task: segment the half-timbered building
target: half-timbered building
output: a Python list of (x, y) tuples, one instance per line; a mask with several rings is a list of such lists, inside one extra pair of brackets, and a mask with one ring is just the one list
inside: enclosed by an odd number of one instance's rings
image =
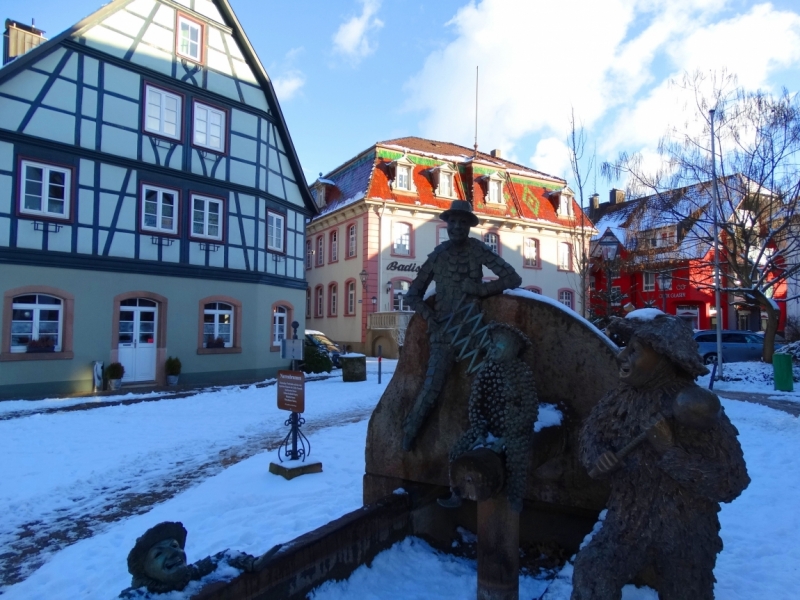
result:
[(182, 381), (187, 384), (265, 378), (284, 365), (277, 350), (293, 319), (305, 320), (304, 222), (316, 211), (270, 81), (227, 0), (114, 0), (63, 33), (9, 60), (0, 70), (0, 290), (0, 395), (33, 395), (81, 391), (92, 387), (92, 361), (121, 362), (125, 368), (124, 384), (163, 383), (165, 358), (178, 355), (183, 365)]

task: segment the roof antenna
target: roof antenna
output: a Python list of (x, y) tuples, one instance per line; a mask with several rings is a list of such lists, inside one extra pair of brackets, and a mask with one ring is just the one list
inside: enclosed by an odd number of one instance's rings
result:
[(475, 107), (475, 127), (474, 150), (474, 157), (477, 158), (478, 146), (477, 137), (478, 115), (478, 80), (479, 82), (478, 74), (479, 76), (478, 69), (479, 68), (476, 64), (476, 84)]

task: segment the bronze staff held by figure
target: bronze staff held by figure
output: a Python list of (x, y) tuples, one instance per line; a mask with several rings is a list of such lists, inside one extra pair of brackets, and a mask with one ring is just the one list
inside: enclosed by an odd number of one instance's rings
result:
[[(521, 285), (521, 278), (509, 264), (482, 242), (469, 236), (469, 230), (479, 222), (474, 214), (470, 202), (454, 199), (450, 208), (440, 214), (440, 219), (446, 222), (449, 239), (441, 244), (430, 254), (412, 283), (406, 296), (409, 305), (425, 319), (428, 327), (430, 344), (430, 357), (423, 387), (403, 425), (404, 433), (403, 448), (410, 451), (421, 427), (435, 404), (454, 361), (454, 352), (448, 335), (443, 329), (444, 322), (462, 300), (474, 301)], [(435, 306), (432, 310), (423, 300), (426, 289), (433, 280), (436, 287)], [(484, 265), (497, 276), (496, 280), (484, 283), (482, 279)]]

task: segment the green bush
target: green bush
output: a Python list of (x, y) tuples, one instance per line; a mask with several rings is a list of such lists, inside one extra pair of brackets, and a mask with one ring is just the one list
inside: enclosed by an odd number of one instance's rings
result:
[(119, 362), (115, 362), (108, 365), (105, 370), (106, 378), (109, 380), (122, 379), (124, 375), (125, 370), (123, 365)]
[(165, 362), (165, 371), (167, 376), (175, 376), (180, 375), (182, 367), (181, 361), (176, 357), (168, 357)]
[(315, 346), (307, 345), (304, 350), (305, 354), (302, 369), (305, 373), (321, 373), (323, 372), (330, 373), (333, 367), (332, 362), (327, 352)]

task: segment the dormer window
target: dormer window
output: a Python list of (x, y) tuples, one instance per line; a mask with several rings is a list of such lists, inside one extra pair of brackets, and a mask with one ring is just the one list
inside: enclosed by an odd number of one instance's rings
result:
[(446, 164), (442, 164), (432, 170), (433, 179), (433, 183), (436, 189), (436, 195), (440, 197), (449, 198), (456, 198), (455, 191), (454, 180), (455, 172), (452, 167)]
[(568, 194), (561, 192), (559, 199), (559, 207), (558, 211), (559, 215), (565, 217), (573, 215), (572, 206), (572, 197)]
[(497, 173), (493, 173), (485, 177), (486, 185), (486, 202), (493, 204), (504, 204), (503, 187), (503, 178)]
[(393, 188), (398, 190), (415, 191), (415, 187), (413, 182), (414, 164), (404, 155), (393, 162), (394, 172), (394, 177)]

